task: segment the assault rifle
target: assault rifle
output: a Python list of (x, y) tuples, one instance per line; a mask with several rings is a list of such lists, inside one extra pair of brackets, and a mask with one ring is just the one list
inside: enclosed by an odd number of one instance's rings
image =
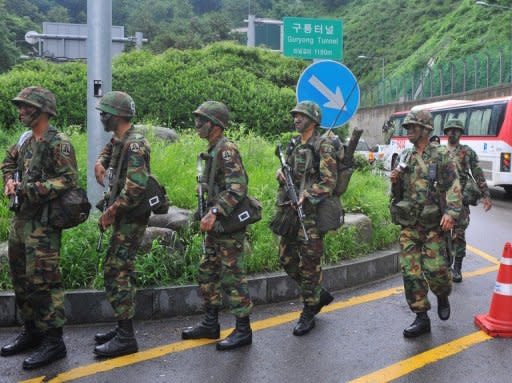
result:
[(16, 170), (13, 175), (13, 180), (16, 184), (15, 189), (15, 194), (11, 195), (10, 198), (9, 210), (16, 212), (20, 210), (19, 209), (21, 204), (21, 193), (19, 185), (20, 181), (20, 174), (19, 170)]
[[(99, 202), (102, 203), (101, 210), (102, 214), (106, 212), (111, 203), (112, 199), (115, 198), (112, 194), (112, 184), (113, 170), (110, 166), (106, 172), (103, 181), (104, 185), (103, 200)], [(96, 251), (100, 253), (102, 249), (102, 244), (104, 233), (104, 231), (100, 224), (100, 234), (98, 240)]]
[(304, 221), (305, 215), (302, 206), (298, 204), (299, 198), (292, 179), (291, 170), (289, 166), (285, 161), (281, 146), (279, 143), (276, 148), (275, 154), (279, 158), (281, 166), (282, 171), (285, 179), (285, 189), (291, 202), (292, 206), (296, 209), (299, 222), (304, 233), (305, 241), (309, 240), (306, 229), (304, 225)]
[[(197, 158), (196, 164), (197, 172), (197, 199), (199, 220), (201, 220), (205, 214), (206, 205), (205, 192), (203, 187), (205, 182), (206, 182), (203, 165), (203, 160), (209, 159), (209, 155), (206, 153), (200, 153)], [(205, 235), (206, 234), (202, 233), (202, 246), (203, 254), (206, 254), (205, 239)]]
[(347, 146), (345, 150), (344, 156), (341, 162), (344, 168), (351, 168), (353, 165), (353, 160), (354, 154), (363, 131), (362, 129), (355, 128), (352, 132), (351, 137)]

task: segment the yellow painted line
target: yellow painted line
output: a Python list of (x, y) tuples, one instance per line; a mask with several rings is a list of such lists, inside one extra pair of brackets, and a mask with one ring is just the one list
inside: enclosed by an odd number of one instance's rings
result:
[(41, 376), (41, 377), (32, 378), (28, 380), (23, 381), (23, 383), (42, 383), (44, 382), (45, 376)]
[(497, 271), (499, 267), (499, 265), (492, 265), (494, 266), (490, 266), (475, 270), (476, 271), (464, 272), (463, 271), (463, 276), (466, 277), (473, 277), (482, 275)]
[(466, 249), (479, 256), (497, 265), (501, 264), (500, 263), (499, 259), (486, 253), (483, 251), (476, 248), (472, 246), (467, 244), (466, 247)]
[[(214, 343), (218, 340), (201, 339), (182, 341), (157, 347), (129, 355), (93, 363), (75, 368), (57, 375), (49, 380), (45, 380), (46, 377), (40, 377), (29, 380), (21, 381), (18, 383), (39, 383), (43, 382), (54, 383), (67, 382), (73, 380), (137, 363), (153, 359), (176, 352), (180, 352)], [(403, 292), (403, 287), (400, 286), (359, 296), (352, 297), (344, 301), (332, 303), (322, 309), (322, 313), (326, 313), (386, 298)], [(295, 311), (251, 323), (252, 331), (258, 331), (277, 326), (294, 321), (299, 317), (301, 311)], [(468, 277), (481, 275), (498, 270), (496, 265), (470, 272), (465, 272), (463, 276)], [(221, 338), (226, 337), (234, 328), (230, 328), (221, 332)], [(484, 254), (481, 250), (475, 249)]]
[(348, 383), (381, 383), (390, 382), (406, 375), (429, 364), (433, 363), (461, 352), (473, 346), (493, 338), (482, 331), (478, 331), (468, 335), (416, 355), (374, 372), (351, 381)]

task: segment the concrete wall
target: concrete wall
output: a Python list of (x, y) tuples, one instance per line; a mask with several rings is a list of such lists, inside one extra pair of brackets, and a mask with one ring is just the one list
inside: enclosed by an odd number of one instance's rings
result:
[(383, 143), (382, 126), (388, 117), (394, 112), (408, 110), (417, 105), (439, 101), (452, 99), (467, 100), (479, 100), (507, 96), (511, 96), (511, 84), (507, 84), (489, 88), (481, 89), (463, 93), (454, 94), (446, 96), (441, 96), (425, 99), (385, 105), (368, 108), (360, 108), (350, 122), (351, 129), (356, 127), (364, 129), (363, 137), (371, 146)]

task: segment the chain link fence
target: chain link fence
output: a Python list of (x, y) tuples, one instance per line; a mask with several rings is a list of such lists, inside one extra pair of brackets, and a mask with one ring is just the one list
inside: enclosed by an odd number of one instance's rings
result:
[(428, 65), (425, 70), (381, 81), (361, 87), (361, 94), (360, 107), (372, 107), (380, 105), (394, 103), (425, 99), (437, 96), (442, 96), (466, 92), (473, 90), (491, 87), (512, 82), (512, 53), (500, 51), (492, 53), (483, 53), (450, 62)]

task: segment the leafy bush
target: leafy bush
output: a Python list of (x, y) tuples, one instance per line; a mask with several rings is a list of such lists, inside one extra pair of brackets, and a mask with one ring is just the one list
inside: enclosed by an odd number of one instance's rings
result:
[[(274, 136), (288, 129), (290, 124), (289, 113), (295, 102), (295, 85), (307, 62), (283, 57), (279, 54), (257, 49), (251, 49), (230, 43), (217, 43), (202, 49), (182, 51), (171, 49), (160, 55), (155, 55), (145, 51), (135, 51), (120, 55), (113, 63), (113, 89), (126, 91), (134, 98), (137, 110), (137, 118), (175, 128), (181, 129), (194, 126), (191, 113), (199, 104), (209, 99), (221, 100), (231, 109), (231, 126), (244, 125), (251, 130), (267, 136)], [(46, 87), (56, 93), (58, 115), (55, 120), (57, 126), (79, 125), (86, 126), (86, 68), (84, 63), (54, 64), (42, 61), (30, 61), (13, 68), (10, 72), (0, 75), (0, 127), (11, 128), (16, 124), (16, 110), (10, 101), (24, 87), (38, 85)]]

